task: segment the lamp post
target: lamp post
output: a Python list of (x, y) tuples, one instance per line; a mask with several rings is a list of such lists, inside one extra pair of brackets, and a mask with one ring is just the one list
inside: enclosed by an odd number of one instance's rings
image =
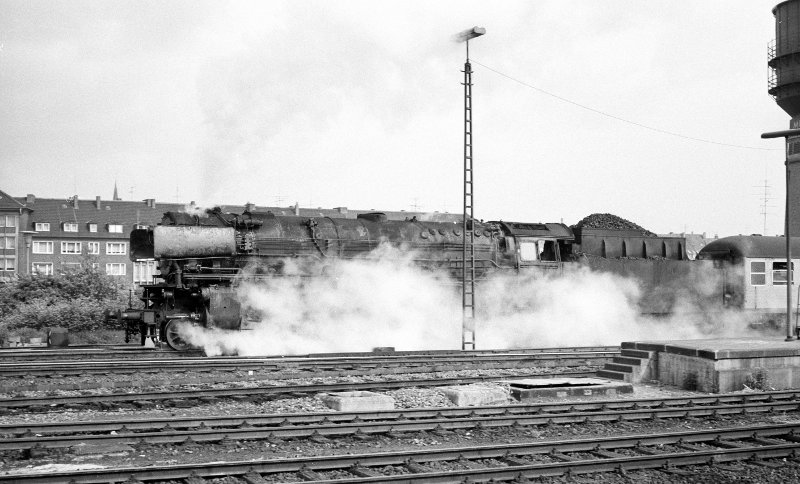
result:
[(786, 310), (786, 341), (791, 341), (795, 339), (791, 317), (792, 313), (792, 276), (793, 272), (791, 256), (791, 243), (790, 220), (791, 207), (790, 202), (790, 163), (800, 161), (800, 154), (791, 154), (789, 149), (790, 145), (790, 138), (795, 138), (800, 137), (800, 128), (764, 133), (760, 137), (764, 139), (784, 138), (785, 142), (785, 169), (786, 189), (785, 212), (786, 265), (787, 269), (786, 294), (787, 303)]
[(475, 301), (474, 297), (475, 283), (474, 233), (473, 217), (474, 213), (473, 190), (474, 186), (473, 171), (472, 109), (471, 82), (472, 69), (469, 60), (469, 40), (485, 34), (485, 28), (475, 27), (456, 34), (455, 41), (466, 43), (466, 59), (464, 68), (464, 175), (462, 241), (462, 351), (469, 346), (475, 350)]

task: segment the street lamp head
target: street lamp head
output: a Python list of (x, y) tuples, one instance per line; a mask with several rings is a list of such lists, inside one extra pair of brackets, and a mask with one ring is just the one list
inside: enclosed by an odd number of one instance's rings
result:
[(480, 36), (486, 34), (486, 29), (481, 27), (476, 27), (463, 31), (459, 33), (454, 36), (454, 40), (457, 42), (464, 42), (469, 40)]
[(796, 136), (800, 135), (800, 129), (794, 128), (795, 129), (784, 130), (772, 132), (763, 133), (761, 136), (762, 139), (768, 139), (784, 137), (789, 137)]

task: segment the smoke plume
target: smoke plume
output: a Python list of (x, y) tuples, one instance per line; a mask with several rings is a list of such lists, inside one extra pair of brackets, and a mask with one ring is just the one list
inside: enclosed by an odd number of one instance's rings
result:
[[(208, 354), (267, 355), (370, 351), (374, 348), (390, 346), (398, 350), (459, 349), (461, 344), (461, 288), (445, 274), (422, 269), (413, 262), (413, 255), (385, 245), (358, 260), (336, 260), (325, 266), (322, 275), (309, 275), (309, 266), (287, 258), (279, 276), (270, 276), (257, 281), (245, 274), (237, 290), (252, 329), (235, 332), (195, 329), (186, 335), (193, 344), (203, 347)], [(647, 292), (670, 302), (670, 316), (642, 316), (643, 292), (638, 280), (606, 272), (594, 271), (584, 266), (567, 264), (563, 272), (541, 273), (495, 273), (479, 283), (476, 289), (476, 348), (483, 349), (600, 345), (619, 345), (622, 341), (680, 339), (741, 335), (747, 333), (744, 318), (735, 313), (723, 313), (711, 298), (721, 283), (717, 274), (700, 265), (690, 273), (691, 282)], [(312, 265), (312, 272), (319, 274), (320, 265)], [(691, 284), (701, 290), (686, 291)]]

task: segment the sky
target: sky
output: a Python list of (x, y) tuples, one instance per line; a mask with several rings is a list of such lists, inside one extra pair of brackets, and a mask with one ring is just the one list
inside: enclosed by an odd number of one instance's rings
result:
[(0, 1), (0, 189), (14, 196), (111, 198), (115, 182), (123, 200), (194, 201), (202, 205), (245, 204), (387, 210), (461, 212), (463, 183), (463, 73), (466, 46), (452, 40), (453, 34), (476, 25), (488, 33), (469, 43), (473, 70), (474, 212), (477, 219), (574, 224), (591, 213), (613, 213), (657, 233), (688, 232), (724, 235), (783, 232), (785, 186), (782, 141), (760, 139), (760, 133), (788, 128), (789, 118), (767, 93), (767, 45), (774, 37), (773, 0), (527, 1), (200, 1)]

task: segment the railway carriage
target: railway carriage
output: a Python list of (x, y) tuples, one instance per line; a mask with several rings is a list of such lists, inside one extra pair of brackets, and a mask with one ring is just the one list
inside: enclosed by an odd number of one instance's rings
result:
[[(732, 236), (713, 241), (699, 251), (697, 259), (714, 262), (723, 275), (724, 280), (723, 301), (724, 307), (743, 310), (754, 324), (778, 327), (785, 324), (787, 271), (786, 254), (786, 241), (785, 237), (762, 236)], [(796, 303), (800, 303), (800, 295), (794, 288), (797, 284), (797, 276), (794, 271), (800, 262), (800, 258), (792, 257), (793, 282), (793, 296)], [(795, 256), (800, 256), (800, 240), (793, 238), (791, 250)]]

